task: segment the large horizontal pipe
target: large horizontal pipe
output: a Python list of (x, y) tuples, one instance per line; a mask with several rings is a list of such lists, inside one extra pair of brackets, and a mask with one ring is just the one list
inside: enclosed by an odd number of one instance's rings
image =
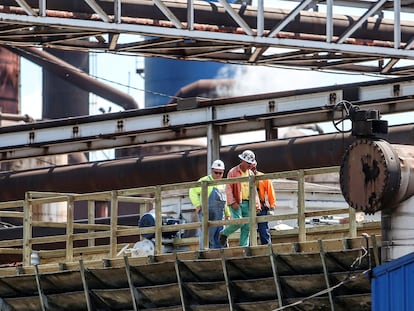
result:
[[(194, 3), (194, 23), (199, 24), (218, 25), (226, 27), (239, 27), (236, 23), (219, 3), (196, 1)], [(314, 34), (324, 36), (326, 33), (327, 18), (325, 13), (303, 11), (283, 29), (284, 32)], [(361, 40), (375, 40), (394, 41), (394, 23), (392, 20), (379, 18), (371, 18), (354, 32), (352, 37)], [(144, 18), (156, 20), (166, 20), (166, 18), (156, 6), (152, 0), (128, 0), (122, 2), (122, 16), (133, 18)], [(87, 5), (86, 1), (73, 1), (47, 0), (47, 9), (52, 10), (69, 12), (84, 13), (84, 18), (86, 18), (95, 12)], [(270, 31), (283, 20), (287, 17), (290, 11), (276, 8), (266, 8), (263, 14), (264, 20), (264, 29)], [(346, 30), (356, 22), (356, 18), (351, 16), (341, 15), (337, 14), (333, 16), (333, 36), (341, 36)], [(175, 0), (163, 0), (163, 2), (179, 20), (186, 21), (188, 16), (187, 9), (187, 1), (183, 0), (179, 1)], [(255, 29), (257, 26), (257, 8), (249, 5), (245, 8), (238, 10), (239, 14), (251, 28)], [(400, 26), (401, 42), (407, 42), (414, 34), (414, 24), (402, 22)], [(101, 8), (109, 15), (114, 15), (114, 0), (104, 0), (98, 2)], [(12, 6), (16, 7), (16, 2), (11, 0), (6, 0), (1, 2), (7, 10), (7, 6)], [(39, 0), (25, 0), (33, 8), (39, 8)], [(241, 6), (233, 5), (236, 9)]]
[[(25, 171), (7, 172), (0, 174), (0, 201), (22, 200), (26, 191), (47, 191), (81, 193), (112, 190), (146, 186), (191, 181), (195, 180), (206, 173), (206, 150), (201, 150), (162, 155), (109, 161), (97, 163), (89, 163), (67, 166), (62, 166)], [(233, 146), (222, 147), (220, 151), (221, 157), (228, 168), (238, 163), (238, 155), (245, 149), (251, 149), (256, 153), (259, 169), (267, 173), (301, 169), (335, 166), (340, 165), (346, 148), (356, 139), (348, 134), (326, 134), (324, 135), (312, 136), (271, 141)], [(391, 143), (400, 144), (414, 144), (414, 125), (407, 125), (390, 128), (389, 134), (383, 137)]]
[(93, 78), (86, 73), (68, 63), (49, 53), (38, 48), (26, 47), (14, 47), (8, 46), (7, 48), (18, 55), (25, 58), (30, 61), (53, 73), (61, 78), (86, 91), (91, 92), (111, 102), (120, 106), (126, 110), (131, 109), (137, 109), (138, 105), (134, 98), (128, 94), (108, 85), (105, 84)]

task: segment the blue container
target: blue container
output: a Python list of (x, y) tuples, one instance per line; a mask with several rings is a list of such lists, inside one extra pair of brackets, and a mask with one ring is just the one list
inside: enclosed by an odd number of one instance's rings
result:
[[(227, 66), (233, 66), (222, 63), (198, 61), (190, 61), (148, 57), (144, 59), (145, 77), (145, 107), (153, 107), (167, 104), (171, 99), (170, 97), (175, 95), (182, 87), (202, 79), (214, 79), (221, 78), (217, 75), (222, 67)], [(229, 3), (235, 3), (237, 0), (228, 0)], [(217, 0), (205, 0), (208, 2), (217, 2)]]
[(171, 99), (169, 96), (173, 96), (183, 87), (189, 84), (197, 81), (201, 79), (211, 79), (218, 78), (219, 71), (225, 64), (213, 62), (190, 61), (176, 60), (157, 58), (145, 58), (145, 107), (151, 107), (158, 106), (167, 104)]
[(372, 311), (410, 311), (414, 310), (414, 252), (384, 264), (373, 269), (373, 278), (371, 282), (372, 298)]

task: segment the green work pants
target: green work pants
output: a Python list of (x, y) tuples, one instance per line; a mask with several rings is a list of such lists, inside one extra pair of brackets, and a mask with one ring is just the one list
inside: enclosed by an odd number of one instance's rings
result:
[[(223, 234), (228, 237), (231, 234), (240, 228), (240, 238), (239, 245), (242, 246), (249, 246), (249, 235), (250, 231), (248, 222), (245, 224), (234, 224), (227, 226), (226, 227), (222, 233)], [(245, 217), (249, 217), (250, 213), (249, 206), (249, 201), (243, 200), (239, 206), (240, 207), (236, 210), (231, 207), (232, 206), (229, 207), (231, 214), (232, 219), (237, 219)]]

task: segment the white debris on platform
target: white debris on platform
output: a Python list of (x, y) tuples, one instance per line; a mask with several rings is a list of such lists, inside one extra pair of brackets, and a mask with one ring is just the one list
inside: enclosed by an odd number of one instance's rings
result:
[(122, 255), (130, 253), (132, 258), (133, 257), (143, 257), (154, 256), (155, 252), (154, 244), (151, 240), (145, 239), (141, 240), (143, 241), (136, 242), (132, 248), (129, 248), (129, 244), (126, 245), (118, 252), (117, 257), (121, 256)]

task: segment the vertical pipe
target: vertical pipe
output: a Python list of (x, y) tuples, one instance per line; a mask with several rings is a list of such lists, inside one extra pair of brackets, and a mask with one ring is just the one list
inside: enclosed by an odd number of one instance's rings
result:
[(333, 0), (327, 0), (326, 7), (326, 41), (327, 43), (331, 43), (333, 38)]
[(264, 32), (264, 0), (258, 0), (257, 3), (257, 35), (258, 37), (262, 37)]
[(122, 9), (121, 4), (121, 0), (114, 0), (114, 22), (117, 24), (121, 23)]
[(189, 30), (193, 30), (194, 28), (194, 1), (192, 0), (187, 0), (187, 29)]
[(46, 0), (39, 0), (39, 16), (44, 17), (46, 16)]
[(414, 245), (412, 238), (414, 235), (414, 213), (413, 208), (414, 200), (414, 196), (413, 196), (401, 203), (394, 209), (388, 211), (382, 210), (381, 214), (382, 216), (382, 222), (381, 224), (383, 237), (382, 238), (382, 260), (386, 262), (396, 259), (414, 251)]
[(395, 49), (399, 49), (400, 48), (401, 40), (401, 0), (394, 0), (394, 47)]

